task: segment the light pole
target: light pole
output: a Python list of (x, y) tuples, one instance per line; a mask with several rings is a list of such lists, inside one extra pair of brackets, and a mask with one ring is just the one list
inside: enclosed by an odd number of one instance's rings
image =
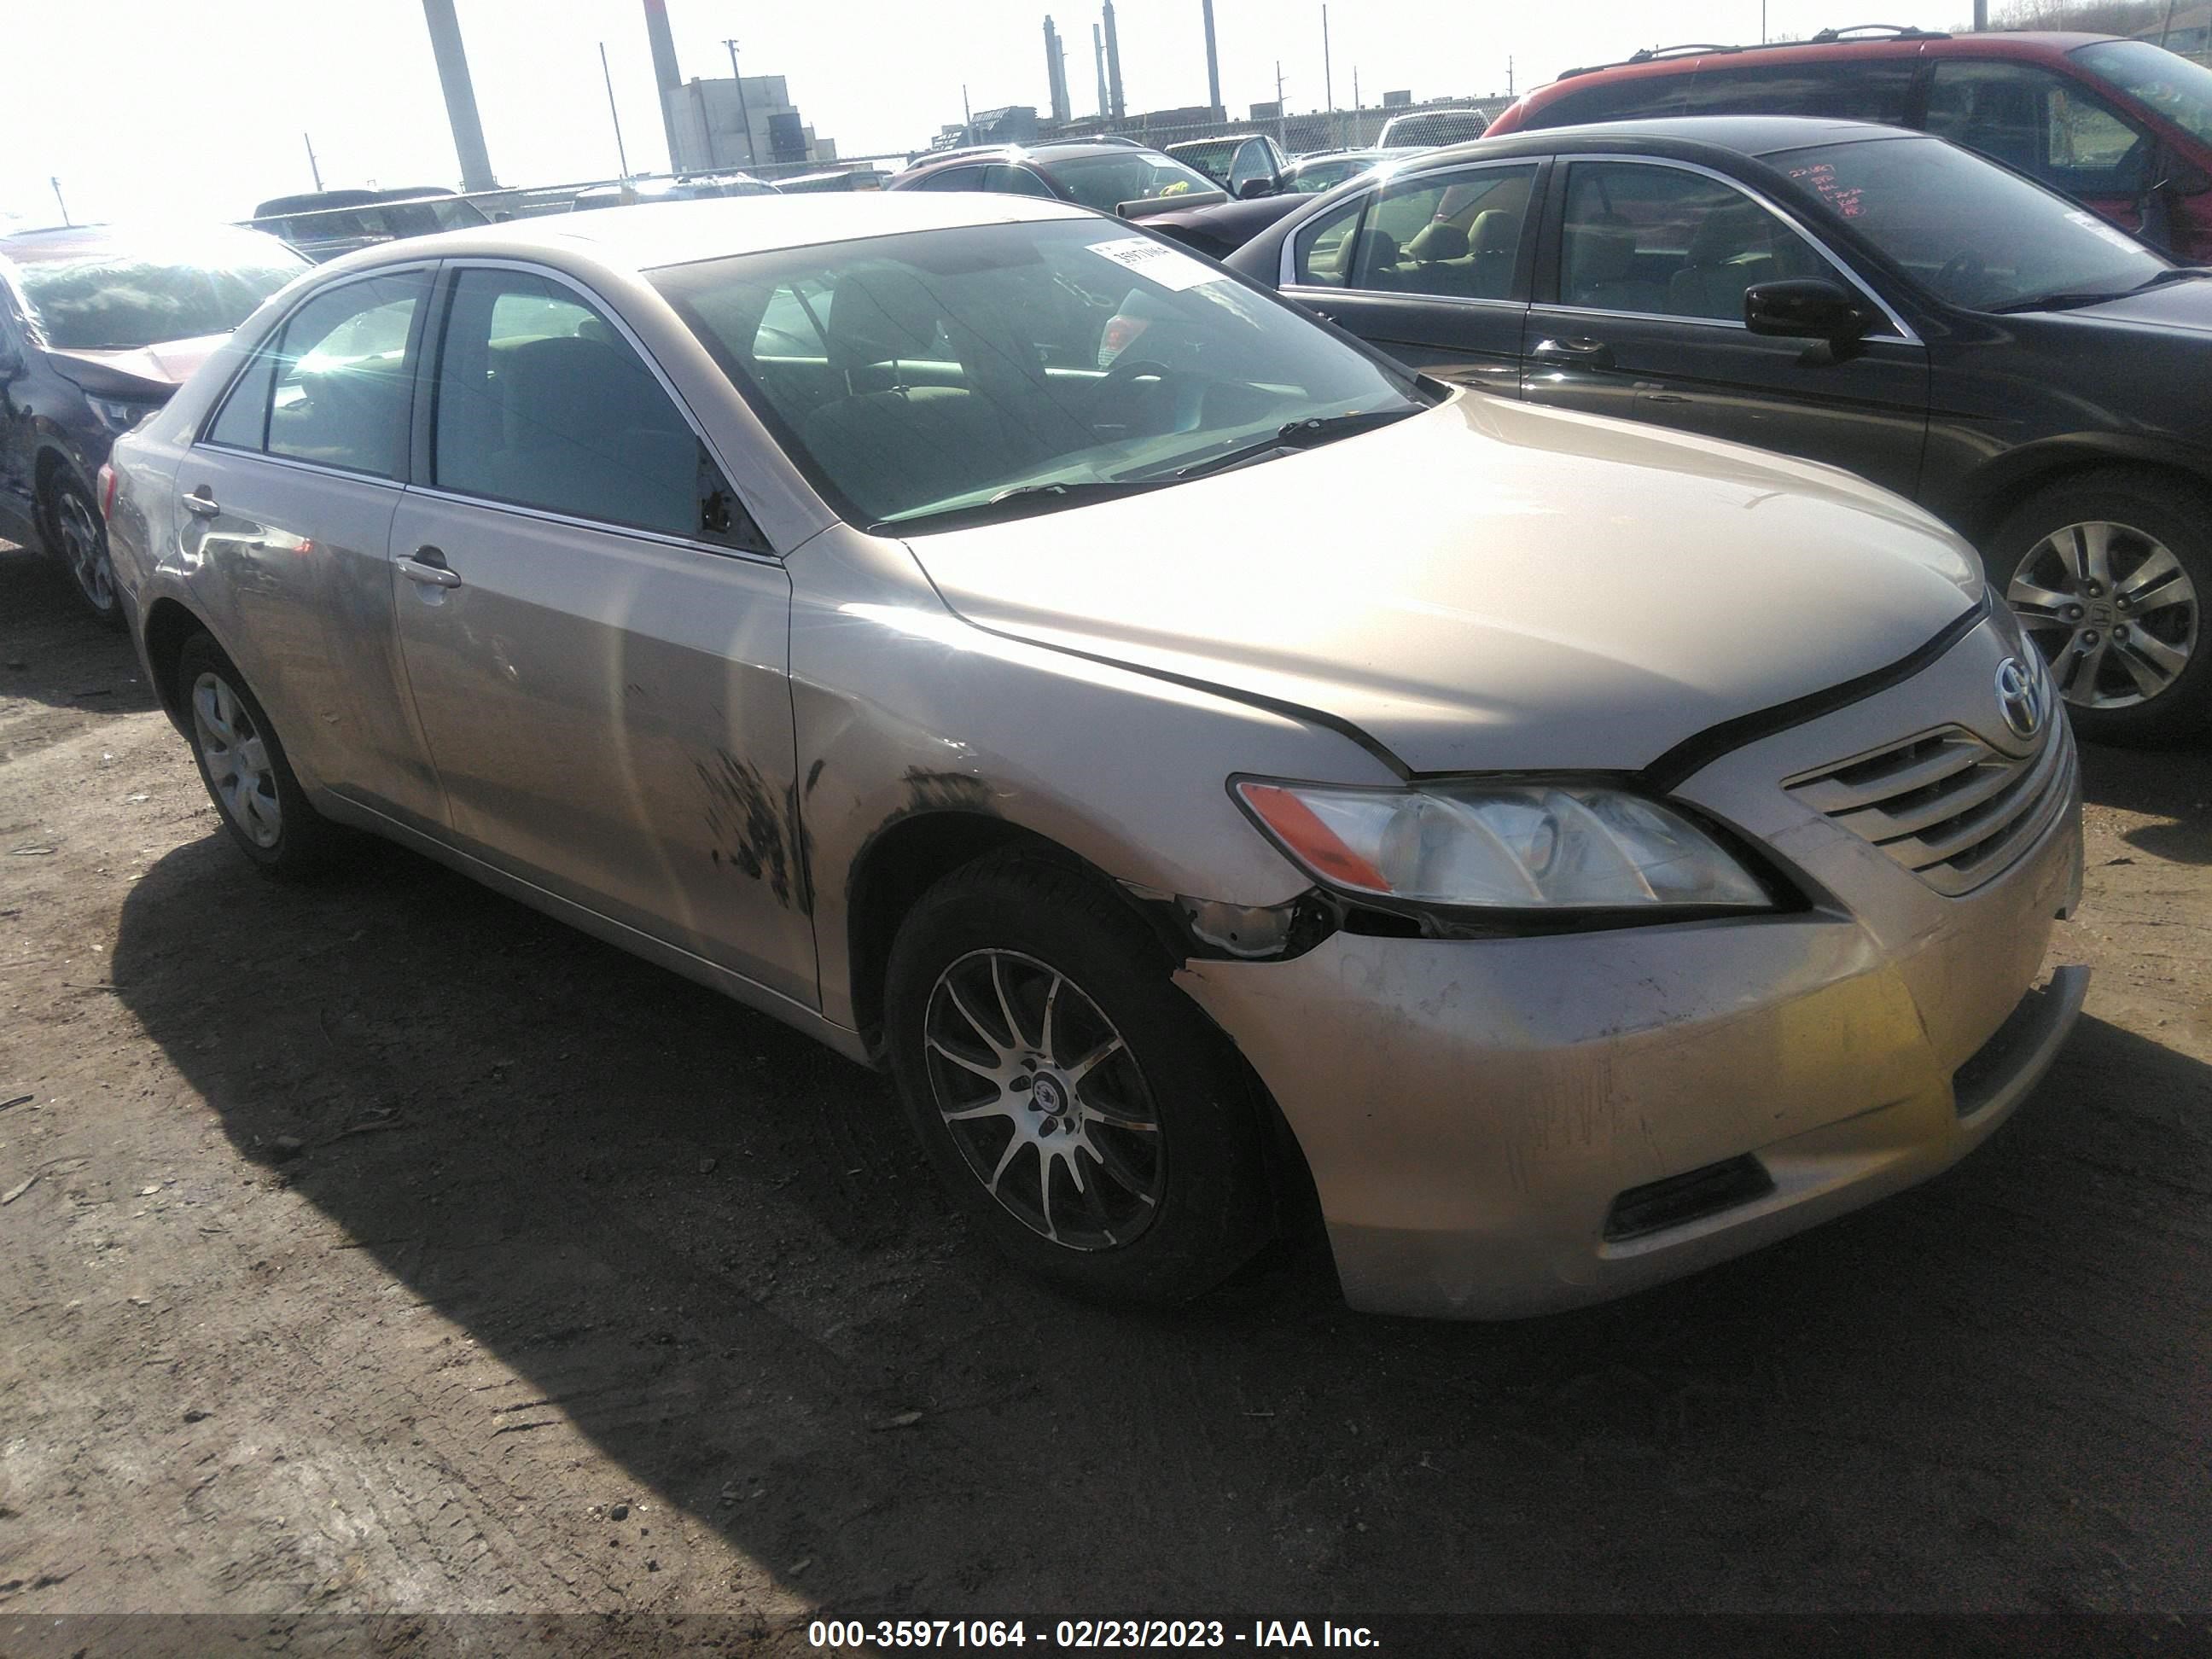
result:
[(620, 178), (626, 181), (629, 177), (625, 149), (623, 140), (618, 111), (613, 92), (605, 44), (601, 41), (599, 47), (617, 148)]
[(729, 53), (744, 134), (748, 167), (757, 167), (758, 164), (741, 73), (738, 66), (737, 43), (733, 38), (724, 41)]

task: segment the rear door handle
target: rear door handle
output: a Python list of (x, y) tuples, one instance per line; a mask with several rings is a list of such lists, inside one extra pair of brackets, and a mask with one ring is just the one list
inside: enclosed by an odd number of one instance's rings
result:
[(400, 573), (411, 580), (443, 588), (457, 588), (462, 585), (462, 578), (447, 565), (442, 551), (435, 546), (425, 544), (397, 562)]
[(192, 491), (183, 494), (180, 497), (181, 503), (188, 512), (197, 516), (209, 518), (217, 516), (221, 511), (219, 505), (213, 498), (208, 486), (203, 484)]
[(1562, 338), (1547, 338), (1538, 341), (1531, 354), (1537, 359), (1555, 362), (1567, 362), (1594, 368), (1610, 368), (1614, 365), (1610, 346), (1601, 341), (1587, 337), (1568, 337)]

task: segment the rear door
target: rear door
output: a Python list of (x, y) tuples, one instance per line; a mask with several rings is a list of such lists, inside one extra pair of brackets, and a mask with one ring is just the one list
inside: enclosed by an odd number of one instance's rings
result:
[(310, 778), (418, 828), (442, 827), (444, 807), (407, 699), (394, 630), (389, 532), (407, 473), (413, 379), (434, 269), (428, 263), (349, 279), (319, 289), (300, 304), (240, 371), (177, 469), (182, 548), (222, 641), (270, 713), (295, 766)]
[(31, 455), (33, 418), (27, 394), (32, 368), (28, 335), (16, 314), (5, 280), (0, 280), (0, 529), (12, 540), (27, 543), (34, 539)]
[(609, 307), (562, 276), (518, 264), (470, 262), (447, 267), (418, 472), (393, 524), (400, 636), (416, 702), (461, 842), (489, 862), (566, 898), (814, 1006), (817, 997), (808, 872), (797, 826), (793, 724), (787, 672), (789, 585), (681, 401)]
[[(1789, 220), (1720, 174), (1686, 164), (1608, 157), (1571, 159), (1554, 179), (1536, 278), (1539, 301), (1529, 310), (1522, 396), (1530, 402), (1644, 421), (1840, 465), (1908, 495), (1917, 490), (1927, 423), (1929, 372), (1925, 349), (1893, 316), (1852, 348), (1753, 335), (1744, 325), (1744, 290), (1758, 283), (1815, 276), (1859, 287), (1856, 278)], [(1870, 310), (1880, 303), (1861, 287)]]
[(1304, 228), (1285, 244), (1282, 293), (1411, 366), (1442, 378), (1514, 396), (1517, 389), (1532, 240), (1527, 231), (1547, 162), (1478, 163), (1377, 184)]

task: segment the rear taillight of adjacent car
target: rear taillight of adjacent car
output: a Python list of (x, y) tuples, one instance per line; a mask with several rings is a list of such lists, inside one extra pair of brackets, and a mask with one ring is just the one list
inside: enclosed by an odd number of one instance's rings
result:
[(111, 461), (100, 466), (96, 479), (98, 501), (103, 520), (111, 519), (119, 483), (119, 474)]

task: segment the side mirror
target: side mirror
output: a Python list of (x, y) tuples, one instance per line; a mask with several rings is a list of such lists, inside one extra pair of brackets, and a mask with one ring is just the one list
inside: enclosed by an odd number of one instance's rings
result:
[(1744, 292), (1744, 314), (1747, 328), (1753, 334), (1841, 342), (1857, 339), (1870, 322), (1860, 301), (1837, 282), (1815, 278), (1773, 282), (1752, 286)]
[(1239, 199), (1253, 199), (1273, 195), (1279, 187), (1279, 180), (1263, 176), (1246, 179), (1239, 185), (1237, 193)]

